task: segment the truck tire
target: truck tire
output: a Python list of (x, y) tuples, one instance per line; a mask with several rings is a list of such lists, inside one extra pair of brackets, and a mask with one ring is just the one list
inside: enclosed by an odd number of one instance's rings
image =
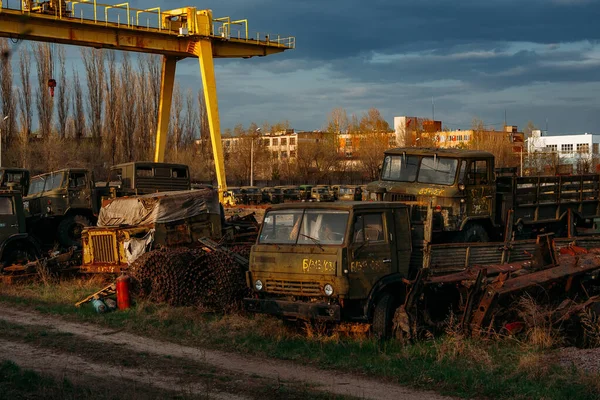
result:
[(67, 247), (81, 246), (81, 233), (84, 227), (92, 225), (90, 221), (87, 217), (79, 215), (73, 215), (65, 218), (58, 224), (57, 233), (58, 239), (60, 244)]
[(477, 223), (473, 223), (468, 225), (461, 231), (457, 234), (455, 242), (462, 243), (485, 242), (489, 242), (489, 236), (485, 228), (481, 225)]
[(395, 306), (394, 296), (389, 293), (384, 293), (379, 299), (376, 304), (373, 315), (372, 331), (375, 336), (380, 339), (387, 339), (391, 337), (392, 331), (393, 319), (395, 310)]
[(6, 267), (17, 264), (26, 264), (29, 262), (34, 261), (40, 258), (40, 254), (33, 244), (28, 242), (25, 240), (21, 240), (8, 244), (2, 255), (2, 259), (0, 262), (0, 273)]

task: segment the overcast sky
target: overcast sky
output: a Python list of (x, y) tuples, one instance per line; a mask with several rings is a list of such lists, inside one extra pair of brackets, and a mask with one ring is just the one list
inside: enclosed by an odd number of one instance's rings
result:
[[(395, 115), (431, 117), (433, 100), (436, 118), (449, 128), (469, 128), (473, 118), (482, 118), (486, 124), (501, 129), (506, 111), (508, 123), (524, 128), (529, 120), (542, 129), (548, 128), (550, 134), (591, 132), (600, 133), (600, 46), (599, 42), (600, 0), (370, 0), (205, 0), (196, 3), (191, 0), (135, 0), (130, 2), (133, 7), (144, 8), (159, 6), (163, 9), (191, 6), (213, 9), (213, 17), (229, 16), (234, 19), (248, 19), (250, 34), (292, 36), (296, 37), (296, 49), (262, 58), (223, 60), (215, 60), (220, 112), (223, 129), (252, 122), (289, 120), (297, 131), (323, 128), (330, 110), (339, 106), (359, 116), (373, 106), (378, 109), (391, 125)], [(178, 62), (177, 77), (196, 91), (201, 84), (197, 59), (189, 59)]]

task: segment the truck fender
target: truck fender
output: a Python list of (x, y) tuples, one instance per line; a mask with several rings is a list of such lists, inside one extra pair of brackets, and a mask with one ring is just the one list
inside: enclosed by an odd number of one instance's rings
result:
[(0, 260), (4, 255), (4, 251), (13, 243), (20, 241), (24, 241), (31, 245), (35, 250), (37, 254), (41, 254), (41, 249), (38, 243), (34, 240), (26, 233), (16, 234), (12, 235), (0, 244)]
[(470, 217), (466, 217), (462, 222), (460, 226), (460, 231), (464, 230), (467, 225), (474, 222), (478, 223), (484, 226), (484, 227), (488, 226), (493, 227), (495, 226), (491, 218), (487, 217), (482, 218)]
[(365, 303), (363, 313), (370, 320), (372, 316), (375, 305), (382, 293), (386, 293), (388, 292), (393, 294), (402, 296), (402, 298), (395, 300), (403, 303), (406, 290), (406, 286), (403, 280), (404, 276), (399, 273), (393, 273), (382, 278), (374, 284)]

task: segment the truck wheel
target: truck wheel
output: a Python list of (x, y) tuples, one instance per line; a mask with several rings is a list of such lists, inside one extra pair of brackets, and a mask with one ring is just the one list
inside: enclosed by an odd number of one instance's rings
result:
[(389, 293), (384, 293), (376, 304), (373, 317), (372, 330), (374, 335), (378, 338), (383, 339), (387, 339), (391, 337), (392, 332), (393, 318), (395, 310), (394, 303), (395, 305), (394, 297)]
[(40, 254), (37, 250), (32, 244), (25, 241), (18, 241), (8, 245), (3, 254), (2, 259), (0, 263), (0, 272), (6, 267), (17, 264), (26, 264), (29, 262), (34, 261), (40, 258)]
[(79, 215), (75, 215), (67, 217), (60, 222), (58, 226), (58, 239), (60, 244), (68, 247), (77, 246), (81, 246), (81, 234), (84, 227), (92, 225), (87, 217)]
[(483, 242), (489, 242), (489, 236), (484, 227), (477, 223), (467, 225), (464, 230), (458, 233), (456, 237), (456, 242), (462, 243)]

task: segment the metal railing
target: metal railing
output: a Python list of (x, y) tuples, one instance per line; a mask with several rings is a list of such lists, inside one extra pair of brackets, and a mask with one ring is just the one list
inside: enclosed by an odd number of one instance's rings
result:
[[(13, 1), (19, 4), (18, 8), (10, 7), (12, 0), (9, 4), (5, 0), (0, 2), (0, 13), (4, 10), (19, 11), (24, 14), (38, 14), (53, 16), (57, 19), (104, 25), (139, 30), (139, 29), (180, 36), (185, 33), (180, 32), (181, 22), (174, 23), (167, 17), (178, 16), (163, 10), (159, 7), (140, 9), (130, 7), (130, 3), (108, 4), (99, 3), (95, 0), (59, 1), (57, 9), (48, 8), (47, 2), (31, 1), (29, 9), (25, 9), (22, 1)], [(295, 37), (283, 37), (266, 33), (257, 32), (255, 36), (251, 36), (247, 19), (232, 20), (228, 17), (212, 18), (212, 26), (206, 26), (195, 21), (188, 23), (186, 35), (198, 35), (198, 32), (210, 32), (209, 37), (219, 37), (225, 39), (278, 47), (295, 48)], [(181, 17), (187, 18), (187, 14), (182, 12)], [(235, 30), (236, 25), (242, 29)], [(180, 10), (188, 10), (184, 8)]]

